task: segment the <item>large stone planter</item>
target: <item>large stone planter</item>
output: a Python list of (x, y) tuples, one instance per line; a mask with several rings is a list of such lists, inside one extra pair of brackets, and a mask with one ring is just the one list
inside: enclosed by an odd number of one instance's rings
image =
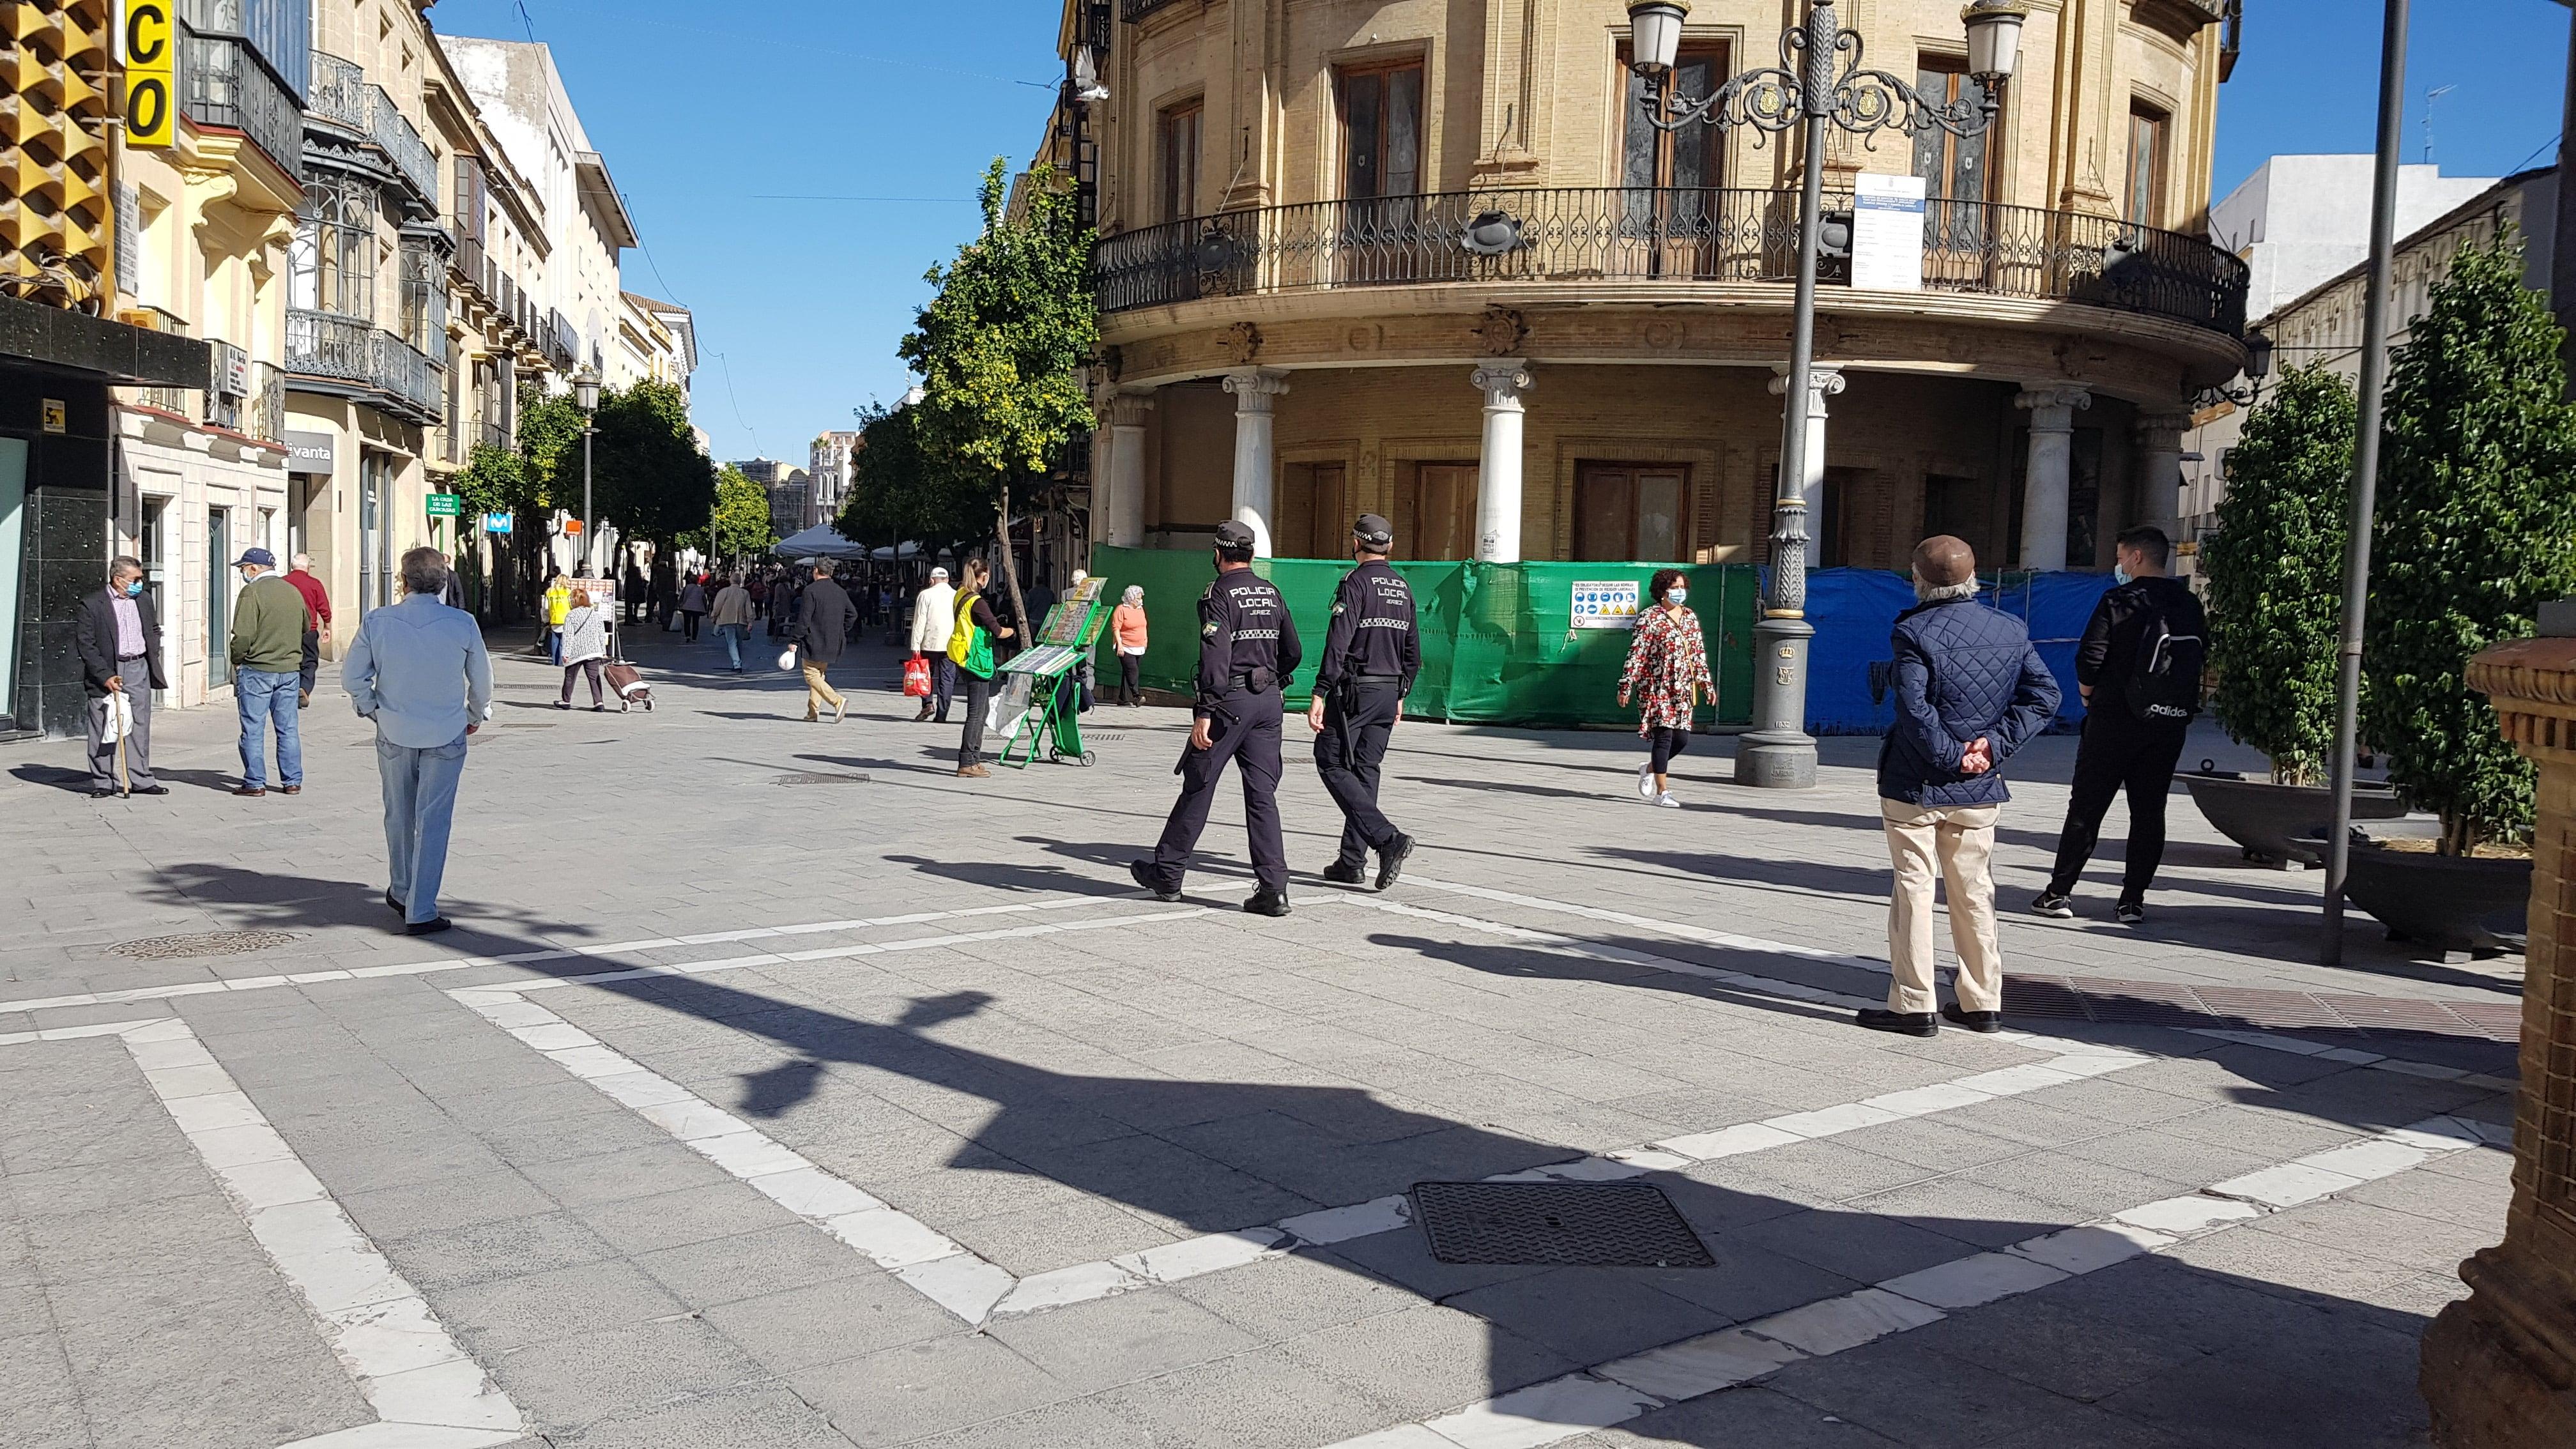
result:
[(2563, 1449), (2576, 1443), (2576, 928), (2576, 733), (2576, 638), (2548, 636), (2481, 652), (2468, 666), (2467, 683), (2490, 697), (2507, 737), (2540, 767), (2535, 831), (2512, 1196), (2504, 1240), (2464, 1262), (2460, 1274), (2473, 1292), (2442, 1310), (2424, 1337), (2419, 1382), (2431, 1412), (2434, 1439), (2446, 1449)]
[[(2241, 847), (2249, 861), (2286, 866), (2320, 864), (2318, 842), (2331, 830), (2333, 807), (2331, 790), (2321, 786), (2282, 785), (2232, 772), (2205, 769), (2181, 776), (2208, 823)], [(2385, 785), (2356, 783), (2352, 805), (2354, 820), (2397, 819), (2405, 814), (2405, 807)]]
[(2491, 931), (2492, 917), (2528, 905), (2533, 867), (2531, 860), (2463, 858), (2389, 849), (2374, 841), (2358, 842), (2348, 856), (2345, 897), (2386, 926), (2392, 936), (2450, 951), (2494, 953), (2509, 947)]

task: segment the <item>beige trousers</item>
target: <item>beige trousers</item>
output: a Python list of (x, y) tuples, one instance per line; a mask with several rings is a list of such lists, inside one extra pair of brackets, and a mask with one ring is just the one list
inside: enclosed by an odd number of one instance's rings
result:
[(827, 706), (838, 711), (844, 704), (843, 696), (826, 681), (826, 666), (810, 661), (802, 662), (802, 673), (808, 692), (806, 721), (818, 720), (820, 709)]
[(2000, 806), (1928, 807), (1882, 799), (1882, 816), (1894, 870), (1889, 921), (1889, 947), (1893, 977), (1886, 1005), (1895, 1012), (1924, 1013), (1937, 1009), (1934, 970), (1933, 920), (1936, 877), (1947, 882), (1952, 943), (1960, 964), (1954, 989), (1962, 1011), (2000, 1011), (2002, 974), (1990, 863)]

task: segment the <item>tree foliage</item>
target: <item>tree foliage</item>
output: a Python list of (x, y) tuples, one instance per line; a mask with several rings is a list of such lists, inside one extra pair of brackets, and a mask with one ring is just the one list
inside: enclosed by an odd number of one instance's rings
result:
[(2227, 483), (2215, 537), (2203, 542), (2201, 558), (2210, 580), (2212, 658), (2220, 673), (2214, 708), (2232, 738), (2268, 754), (2277, 783), (2306, 784), (2318, 777), (2331, 753), (2337, 679), (2336, 663), (2357, 405), (2354, 392), (2341, 376), (2322, 363), (2285, 372), (2276, 391), (2250, 415), (2238, 444), (2227, 455)]
[[(715, 465), (699, 450), (690, 424), (687, 398), (675, 384), (646, 379), (627, 389), (603, 391), (595, 419), (594, 503), (597, 513), (627, 536), (666, 541), (693, 527), (701, 534), (718, 497)], [(578, 498), (578, 438), (565, 460), (575, 482), (569, 495)]]
[(454, 478), (454, 489), (460, 497), (460, 509), (468, 520), (486, 514), (513, 514), (528, 502), (529, 480), (524, 461), (517, 452), (488, 444), (478, 444)]
[[(772, 526), (767, 490), (728, 464), (716, 472), (715, 517), (716, 546), (712, 551), (712, 557), (727, 558), (760, 553), (778, 541)], [(707, 528), (679, 533), (676, 546), (704, 550)]]
[(2576, 590), (2576, 408), (2567, 402), (2562, 339), (2545, 298), (2523, 287), (2520, 243), (2505, 237), (2459, 251), (2391, 365), (2374, 540), (2373, 596), (2365, 638), (2367, 734), (2389, 754), (2391, 779), (2408, 803), (2441, 814), (2444, 852), (2462, 855), (2483, 841), (2522, 838), (2531, 828), (2534, 768), (2503, 740), (2493, 708), (2463, 682), (2466, 660), (2490, 644), (2531, 634), (2538, 605)]
[(549, 396), (533, 384), (521, 390), (516, 438), (525, 476), (523, 505), (530, 512), (546, 511), (562, 505), (567, 493), (578, 503), (582, 417), (570, 396)]
[(961, 548), (989, 535), (994, 518), (991, 480), (979, 471), (959, 468), (924, 447), (920, 409), (872, 407), (860, 411), (862, 445), (854, 457), (852, 489), (834, 526), (847, 538), (874, 546), (890, 546), (915, 540), (932, 550)]

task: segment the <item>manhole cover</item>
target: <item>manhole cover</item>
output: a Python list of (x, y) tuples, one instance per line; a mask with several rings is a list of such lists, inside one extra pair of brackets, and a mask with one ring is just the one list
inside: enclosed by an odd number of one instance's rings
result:
[(1422, 1182), (1411, 1188), (1417, 1220), (1424, 1226), (1434, 1257), (1448, 1263), (1692, 1267), (1715, 1266), (1712, 1256), (1660, 1189), (1641, 1183)]
[(242, 930), (138, 939), (111, 946), (108, 953), (134, 959), (168, 959), (240, 954), (288, 944), (296, 939), (295, 933), (276, 930)]
[(788, 773), (775, 777), (773, 784), (785, 786), (851, 784), (868, 783), (870, 777), (866, 774), (822, 773)]

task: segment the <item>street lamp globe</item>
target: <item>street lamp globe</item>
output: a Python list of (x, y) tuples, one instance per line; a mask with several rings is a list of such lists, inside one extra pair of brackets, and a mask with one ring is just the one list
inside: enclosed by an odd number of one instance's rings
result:
[(1688, 10), (1685, 0), (1633, 0), (1628, 9), (1632, 32), (1632, 67), (1642, 72), (1667, 73), (1676, 63), (1683, 24)]
[(2242, 371), (2249, 378), (2258, 382), (2268, 377), (2274, 357), (2274, 344), (2267, 334), (2258, 329), (2247, 332), (2244, 341), (2248, 358)]
[(593, 368), (585, 367), (573, 379), (576, 404), (583, 413), (595, 412), (598, 403), (601, 378)]
[(1967, 68), (1972, 76), (1991, 91), (1994, 83), (2009, 78), (2016, 66), (2020, 34), (2029, 9), (2028, 0), (1971, 0), (1962, 13), (1967, 39)]

